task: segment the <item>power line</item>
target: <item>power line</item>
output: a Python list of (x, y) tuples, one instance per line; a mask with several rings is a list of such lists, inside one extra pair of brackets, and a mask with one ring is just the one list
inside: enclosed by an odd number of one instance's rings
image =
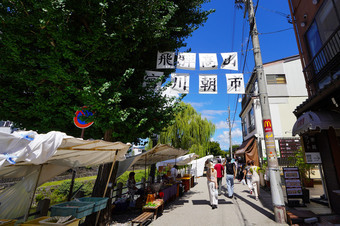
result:
[(272, 34), (281, 32), (293, 29), (294, 28), (286, 28), (288, 29), (284, 29), (272, 32), (262, 33), (257, 33), (260, 35)]
[(268, 9), (261, 6), (258, 6), (265, 10), (279, 15), (285, 17), (288, 21), (288, 23), (292, 23), (291, 15), (286, 13), (285, 13), (275, 10)]

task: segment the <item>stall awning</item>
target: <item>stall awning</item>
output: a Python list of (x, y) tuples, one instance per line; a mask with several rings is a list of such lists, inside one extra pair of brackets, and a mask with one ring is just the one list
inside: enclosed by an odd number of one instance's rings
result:
[(254, 136), (244, 141), (235, 153), (235, 155), (243, 155), (248, 148), (253, 142), (255, 138)]
[(136, 169), (143, 168), (150, 165), (155, 164), (158, 162), (176, 158), (184, 155), (189, 151), (181, 149), (178, 149), (166, 144), (157, 144), (155, 147), (150, 150), (146, 152), (141, 154), (137, 159), (137, 156), (131, 165), (130, 170), (132, 166)]
[(340, 113), (332, 111), (309, 111), (307, 112), (306, 112), (298, 118), (293, 127), (292, 133), (295, 137), (296, 134), (303, 134), (311, 130), (326, 130), (332, 127), (335, 129), (340, 129)]
[(253, 136), (242, 143), (240, 147), (235, 153), (235, 155), (241, 156), (239, 155), (244, 155), (245, 157), (246, 162), (249, 160), (253, 160), (258, 167), (259, 163), (258, 148), (258, 147), (256, 138), (257, 137)]

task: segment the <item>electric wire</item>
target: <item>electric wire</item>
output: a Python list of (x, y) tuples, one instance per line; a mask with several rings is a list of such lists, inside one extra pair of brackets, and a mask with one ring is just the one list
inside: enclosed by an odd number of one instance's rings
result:
[[(235, 121), (235, 116), (237, 111), (238, 103), (239, 94), (238, 94), (236, 102), (236, 104), (233, 120), (231, 126), (231, 130), (233, 126)], [(246, 55), (245, 54), (244, 62), (243, 66), (242, 73), (244, 72), (244, 68), (246, 64), (246, 60), (248, 51), (246, 51)], [(254, 14), (254, 18), (255, 18), (258, 7), (259, 5), (259, 1), (261, 0), (258, 0), (256, 6)], [(248, 49), (249, 42), (250, 38), (250, 32), (251, 32), (250, 30), (248, 37), (246, 50)], [(247, 69), (249, 70), (248, 67)]]
[(272, 34), (281, 32), (293, 29), (294, 28), (286, 28), (288, 29), (284, 29), (272, 32), (262, 33), (257, 33), (260, 35)]

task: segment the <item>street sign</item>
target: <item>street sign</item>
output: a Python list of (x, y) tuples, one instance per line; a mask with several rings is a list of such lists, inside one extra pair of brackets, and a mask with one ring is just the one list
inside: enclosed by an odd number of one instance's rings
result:
[(264, 131), (267, 132), (273, 132), (272, 128), (272, 124), (270, 119), (266, 119), (268, 120), (263, 120)]
[(89, 127), (95, 122), (91, 121), (93, 122), (88, 122), (87, 124), (87, 122), (80, 119), (83, 115), (83, 117), (88, 117), (93, 115), (93, 113), (87, 110), (83, 109), (84, 110), (78, 110), (75, 114), (76, 116), (74, 118), (74, 124), (79, 128), (84, 129)]
[(305, 152), (306, 159), (306, 163), (311, 164), (320, 164), (322, 163), (320, 153), (318, 152)]

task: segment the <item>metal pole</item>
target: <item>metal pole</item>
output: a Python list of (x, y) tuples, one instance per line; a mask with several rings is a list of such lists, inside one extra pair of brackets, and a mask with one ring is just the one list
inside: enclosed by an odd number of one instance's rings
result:
[(272, 127), (268, 96), (267, 91), (266, 80), (264, 72), (260, 47), (256, 22), (253, 4), (253, 0), (247, 0), (245, 3), (248, 10), (248, 15), (250, 27), (250, 31), (252, 39), (253, 49), (254, 54), (255, 66), (259, 89), (259, 93), (263, 123), (263, 128), (265, 144), (266, 151), (267, 155), (268, 167), (270, 174), (271, 195), (274, 209), (274, 213), (276, 222), (281, 223), (286, 223), (286, 211), (284, 202), (283, 193), (280, 180), (280, 174), (277, 156), (276, 152), (274, 135)]

